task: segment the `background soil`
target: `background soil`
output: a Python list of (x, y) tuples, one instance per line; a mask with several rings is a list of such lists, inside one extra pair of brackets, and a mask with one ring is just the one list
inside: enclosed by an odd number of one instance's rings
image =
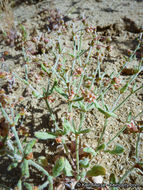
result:
[[(105, 61), (103, 69), (109, 76), (113, 71), (117, 72), (122, 65), (125, 56), (127, 56), (127, 49), (134, 50), (138, 43), (136, 39), (139, 37), (143, 23), (143, 0), (120, 0), (116, 1), (110, 0), (80, 0), (76, 1), (70, 0), (55, 0), (51, 1), (47, 0), (39, 1), (19, 1), (17, 0), (13, 9), (15, 26), (22, 22), (29, 34), (35, 30), (39, 32), (47, 33), (47, 36), (52, 39), (56, 36), (55, 31), (48, 32), (49, 29), (47, 27), (44, 13), (41, 13), (46, 10), (58, 9), (67, 24), (74, 22), (77, 27), (80, 27), (80, 21), (83, 17), (87, 19), (88, 25), (97, 28), (97, 32), (105, 36), (111, 36), (112, 38), (111, 45), (114, 47), (111, 53), (110, 59)], [(95, 162), (106, 167), (107, 173), (104, 179), (107, 184), (108, 182), (110, 173), (114, 172), (119, 179), (131, 166), (134, 161), (135, 149), (135, 144), (137, 136), (136, 134), (121, 134), (114, 142), (124, 145), (126, 151), (124, 154), (117, 156), (106, 155), (102, 153), (96, 157)], [(105, 135), (105, 142), (108, 142), (115, 133), (122, 128), (130, 111), (135, 115), (141, 111), (143, 106), (143, 90), (131, 97), (123, 107), (116, 112), (119, 116), (118, 120), (111, 119)], [(34, 137), (34, 131), (42, 128), (48, 127), (48, 116), (44, 109), (44, 105), (40, 104), (34, 100), (29, 102), (27, 98), (26, 104), (27, 104), (29, 116), (27, 116), (25, 123), (24, 123), (31, 133), (31, 137)], [(103, 117), (95, 111), (93, 111), (88, 114), (87, 120), (85, 122), (85, 128), (90, 128), (91, 132), (83, 138), (83, 142), (93, 147), (93, 148), (97, 146), (97, 139), (103, 127)], [(6, 45), (3, 41), (1, 41), (0, 48), (0, 54), (5, 51), (9, 51), (10, 55), (6, 57), (3, 69), (7, 71), (11, 70), (22, 75), (23, 69), (21, 66), (23, 65), (22, 51)], [(12, 171), (12, 174), (7, 172), (7, 167), (10, 161), (8, 158), (0, 157), (0, 184), (5, 184), (12, 188), (16, 185), (18, 178), (18, 169)], [(39, 143), (36, 144), (34, 157), (38, 157), (40, 154), (45, 155), (49, 152), (55, 152), (53, 142), (49, 143)], [(143, 184), (142, 179), (142, 174), (139, 172), (133, 172), (127, 179), (125, 183)], [(57, 99), (57, 104), (52, 107), (56, 111), (59, 119), (63, 112), (63, 105), (58, 106), (61, 102)], [(33, 171), (31, 179), (35, 185), (39, 185), (40, 181), (40, 177)], [(142, 74), (137, 77), (137, 86), (143, 84), (143, 76)], [(128, 67), (131, 68), (139, 62), (140, 58), (140, 57), (130, 63)], [(23, 87), (19, 87), (15, 94), (18, 96), (24, 91)], [(108, 102), (113, 102), (114, 96), (113, 94), (106, 97)], [(70, 44), (69, 40), (69, 36), (63, 36), (63, 40), (65, 40), (67, 44)], [(0, 26), (4, 27), (5, 23), (3, 21), (4, 12), (3, 11)], [(4, 81), (0, 80), (0, 87), (4, 86)], [(139, 157), (143, 158), (143, 154), (141, 151)], [(30, 68), (35, 70), (36, 73), (35, 65)], [(140, 150), (143, 150), (143, 144), (141, 144)], [(139, 120), (143, 120), (143, 116), (137, 119)], [(129, 76), (122, 76), (123, 79)]]

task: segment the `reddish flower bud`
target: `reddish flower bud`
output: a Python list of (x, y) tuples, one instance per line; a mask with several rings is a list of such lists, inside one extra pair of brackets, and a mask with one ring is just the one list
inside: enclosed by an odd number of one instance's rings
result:
[(62, 139), (59, 137), (58, 137), (55, 139), (58, 144), (62, 142)]
[(28, 154), (25, 158), (27, 160), (33, 159), (33, 153), (32, 152)]
[(10, 53), (8, 51), (4, 51), (3, 54), (4, 56), (8, 56)]
[(135, 124), (133, 120), (129, 123), (127, 123), (127, 126), (130, 132), (138, 132), (138, 128)]

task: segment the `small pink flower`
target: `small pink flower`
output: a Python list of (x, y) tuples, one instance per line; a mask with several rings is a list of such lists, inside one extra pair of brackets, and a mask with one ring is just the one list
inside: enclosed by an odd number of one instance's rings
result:
[(56, 99), (51, 96), (48, 96), (48, 101), (51, 103), (53, 103), (55, 100)]
[(138, 129), (133, 120), (129, 123), (127, 123), (127, 126), (131, 133), (132, 132), (138, 132)]
[(48, 43), (49, 41), (48, 37), (47, 39), (46, 37), (44, 40), (45, 43)]
[(69, 92), (69, 99), (70, 101), (74, 98), (75, 94), (72, 88)]
[(119, 78), (115, 77), (114, 79), (113, 77), (113, 81), (117, 84), (119, 84), (117, 85), (121, 84), (121, 80), (122, 82), (121, 78)]
[(116, 90), (119, 88), (120, 88), (122, 80), (123, 79), (115, 77), (114, 79), (113, 77), (112, 85), (113, 83)]
[(85, 101), (91, 103), (95, 101), (96, 97), (92, 91), (81, 89), (82, 93), (83, 96)]

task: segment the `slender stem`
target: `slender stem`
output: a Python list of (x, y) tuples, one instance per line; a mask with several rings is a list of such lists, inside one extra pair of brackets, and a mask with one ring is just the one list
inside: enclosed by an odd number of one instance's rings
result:
[[(38, 169), (38, 170), (43, 172), (48, 178), (49, 184), (50, 184), (49, 189), (49, 190), (53, 190), (53, 180), (52, 176), (50, 176), (48, 172), (42, 167), (33, 161), (32, 160), (28, 160), (29, 164), (33, 166)], [(14, 158), (18, 161), (22, 160), (22, 157), (16, 154), (15, 154), (12, 152), (6, 149), (1, 149), (0, 152), (1, 152), (5, 151), (6, 153)]]
[(56, 129), (57, 131), (59, 129), (58, 125), (56, 121), (56, 119), (51, 108), (47, 99), (45, 101), (48, 109), (54, 122)]
[(93, 49), (92, 45), (89, 50), (89, 52), (87, 58), (85, 62), (85, 67), (80, 78), (80, 81), (78, 86), (77, 93), (77, 95), (79, 91), (83, 81), (85, 70), (86, 70), (86, 66), (89, 60), (90, 55), (92, 51), (92, 47)]
[[(140, 46), (140, 45), (139, 43), (135, 50), (133, 54), (131, 56), (128, 62), (125, 63), (119, 72), (116, 76), (117, 78), (119, 76), (122, 71), (130, 61), (130, 59), (131, 61), (133, 57)], [(112, 84), (109, 84), (103, 93), (104, 94), (111, 88)], [(101, 97), (101, 94), (97, 99), (98, 101)]]
[[(79, 178), (79, 146), (80, 136), (78, 135), (76, 135), (76, 158), (77, 172), (77, 181)], [(80, 118), (80, 123), (78, 127), (78, 131), (80, 131), (82, 127), (85, 117), (85, 113), (81, 113)]]
[(134, 166), (132, 167), (130, 167), (132, 168), (127, 171), (126, 172), (120, 179), (118, 182), (119, 184), (123, 182), (128, 175), (134, 170)]
[(58, 54), (56, 61), (52, 70), (52, 73), (55, 73), (56, 67), (57, 67), (60, 56), (60, 54)]
[(25, 66), (25, 80), (28, 81), (28, 67), (26, 63)]
[[(75, 63), (76, 65), (76, 58), (75, 60), (74, 58), (73, 62), (70, 75), (70, 82), (72, 79), (73, 74)], [(74, 56), (75, 59), (76, 56), (76, 49), (75, 36), (73, 37), (74, 41), (74, 51), (73, 49), (74, 53), (73, 51)]]
[(110, 89), (112, 85), (111, 84), (104, 90), (106, 91), (102, 92), (103, 93), (99, 96), (98, 96), (96, 100), (98, 100), (104, 95), (105, 95), (106, 92)]
[(131, 95), (135, 93), (142, 88), (143, 88), (143, 86), (141, 86), (134, 91), (129, 94), (116, 108), (114, 108), (113, 112), (118, 109), (121, 105), (125, 103)]
[(74, 165), (75, 165), (73, 161), (68, 148), (65, 142), (62, 142), (67, 155), (69, 160), (73, 167), (74, 169)]
[(106, 143), (107, 146), (117, 137), (126, 129), (126, 126), (124, 126), (112, 139), (108, 141), (107, 145)]
[(14, 148), (11, 142), (11, 140), (7, 140), (7, 144), (10, 150), (11, 149), (13, 152), (14, 150)]
[(8, 156), (17, 160), (17, 161), (21, 161), (22, 159), (22, 157), (14, 153), (13, 154), (13, 150), (12, 152), (7, 149), (3, 148), (5, 149), (0, 149), (0, 152), (4, 152), (7, 153)]
[(11, 129), (15, 137), (17, 143), (20, 151), (23, 153), (23, 149), (19, 138), (17, 132), (15, 128), (15, 126), (11, 127)]
[(80, 131), (82, 127), (85, 117), (85, 113), (83, 111), (80, 116), (80, 123), (78, 129), (78, 131)]
[(49, 190), (53, 190), (53, 180), (52, 176), (50, 176), (48, 172), (42, 167), (33, 161), (32, 160), (28, 160), (29, 164), (33, 166), (38, 169), (38, 170), (43, 172), (48, 178), (49, 184)]
[[(12, 126), (11, 129), (15, 137), (17, 143), (20, 151), (23, 153), (23, 149), (19, 138), (17, 132), (15, 128), (15, 126)], [(1, 103), (0, 102), (0, 107), (4, 116), (8, 121), (10, 125), (12, 124), (13, 125), (14, 122), (11, 121), (9, 117), (5, 111), (2, 107)]]
[(137, 160), (138, 160), (138, 156), (139, 150), (140, 145), (141, 133), (139, 133), (137, 138), (136, 147), (135, 155)]
[(103, 130), (100, 137), (98, 141), (98, 147), (104, 135), (107, 125), (107, 123), (108, 119), (106, 117), (104, 124)]
[(77, 171), (77, 175), (78, 173), (77, 178), (78, 180), (79, 175), (79, 135), (76, 135), (76, 159)]
[(100, 72), (101, 74), (100, 70), (100, 66), (101, 64), (99, 60), (98, 61), (97, 63), (98, 67), (97, 65), (98, 71), (98, 75), (100, 79), (100, 74), (101, 76)]
[(10, 124), (12, 124), (12, 122), (9, 117), (8, 115), (3, 108), (1, 102), (0, 104), (0, 108), (2, 112), (3, 115), (9, 123)]
[(84, 76), (85, 68), (80, 78), (80, 81), (78, 86), (77, 93), (78, 94), (83, 80)]
[(135, 119), (143, 113), (143, 111), (142, 111), (138, 113), (134, 118)]
[(138, 49), (139, 49), (140, 45), (140, 43), (139, 43), (131, 56), (130, 55), (129, 61), (126, 62), (123, 66), (119, 72), (117, 76), (117, 78), (126, 66), (133, 58), (133, 57)]
[(114, 104), (111, 110), (111, 113), (113, 111), (120, 99), (122, 95), (123, 94), (119, 94), (119, 95)]
[(42, 190), (47, 187), (47, 186), (49, 183), (49, 181), (46, 181), (46, 182), (39, 186), (38, 189), (38, 190)]

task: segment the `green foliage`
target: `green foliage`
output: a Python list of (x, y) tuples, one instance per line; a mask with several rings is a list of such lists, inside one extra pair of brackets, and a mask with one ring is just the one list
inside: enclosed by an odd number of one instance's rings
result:
[(57, 177), (57, 176), (61, 175), (62, 172), (65, 166), (65, 158), (64, 157), (60, 157), (56, 162), (53, 168), (53, 177)]
[[(48, 149), (48, 154), (45, 150), (45, 155), (41, 155), (33, 158), (34, 147), (38, 141), (29, 135), (30, 129), (25, 136), (25, 125), (20, 137), (19, 126), (24, 123), (27, 117), (19, 111), (22, 103), (28, 112), (27, 106), (18, 100), (13, 98), (2, 91), (0, 93), (0, 106), (1, 114), (4, 118), (0, 124), (0, 154), (7, 154), (12, 160), (12, 164), (9, 164), (8, 171), (19, 166), (21, 167), (21, 178), (18, 182), (17, 187), (22, 190), (24, 184), (26, 189), (30, 190), (34, 189), (28, 181), (23, 181), (27, 178), (30, 178), (31, 165), (47, 177), (47, 181), (38, 188), (41, 189), (48, 188), (48, 190), (53, 190), (54, 186), (58, 181), (63, 180), (63, 175), (67, 181), (67, 177), (71, 177), (77, 181), (82, 180), (86, 181), (95, 176), (106, 175), (106, 168), (94, 163), (95, 156), (97, 156), (102, 152), (104, 154), (109, 153), (115, 157), (125, 152), (124, 148), (119, 144), (115, 144), (113, 150), (108, 149), (108, 145), (112, 142), (127, 128), (127, 124), (119, 131), (117, 131), (109, 142), (106, 142), (106, 130), (108, 130), (108, 120), (113, 119), (119, 121), (117, 109), (124, 105), (127, 100), (134, 94), (141, 90), (143, 86), (137, 88), (136, 81), (137, 76), (143, 69), (141, 61), (133, 71), (132, 75), (122, 82), (119, 76), (126, 66), (126, 62), (116, 75), (114, 72), (107, 78), (108, 74), (101, 70), (101, 65), (109, 52), (110, 48), (106, 41), (101, 43), (102, 38), (93, 28), (89, 28), (92, 32), (86, 33), (87, 27), (74, 32), (74, 27), (72, 33), (73, 46), (72, 48), (73, 52), (66, 51), (59, 34), (57, 39), (52, 41), (49, 50), (47, 40), (42, 37), (30, 40), (28, 32), (24, 26), (20, 24), (21, 39), (22, 43), (21, 48), (23, 50), (24, 60), (26, 62), (33, 63), (33, 56), (30, 57), (27, 52), (27, 41), (33, 41), (36, 50), (35, 54), (42, 54), (40, 58), (35, 56), (36, 62), (41, 68), (36, 68), (40, 74), (38, 75), (41, 81), (39, 82), (37, 78), (35, 83), (31, 80), (29, 70), (32, 70), (29, 65), (25, 62), (25, 71), (23, 75), (10, 72), (7, 74), (0, 71), (0, 78), (10, 76), (5, 79), (15, 77), (19, 83), (21, 82), (25, 85), (25, 89), (29, 91), (26, 101), (32, 102), (31, 97), (38, 102), (40, 109), (46, 108), (47, 119), (49, 127), (46, 132), (38, 131), (34, 132), (35, 137), (46, 142), (45, 149)], [(99, 112), (104, 123), (101, 127), (103, 129), (97, 137), (96, 129), (98, 132), (98, 125), (95, 124), (95, 141), (98, 143), (95, 149), (87, 145), (82, 141), (91, 130), (88, 124), (88, 118), (91, 113), (96, 119), (96, 112)], [(140, 134), (142, 131), (142, 127), (134, 126), (139, 134), (136, 145), (136, 162), (128, 172), (128, 170), (118, 182), (122, 182), (133, 169), (138, 168), (141, 172), (143, 164), (140, 160), (138, 154), (140, 138)], [(52, 140), (52, 146), (56, 145), (58, 149), (55, 164), (53, 159), (49, 164), (49, 149), (46, 145)], [(126, 121), (129, 123), (143, 113), (141, 112), (135, 116), (130, 112)], [(117, 183), (115, 174), (111, 173), (109, 181), (112, 185)], [(83, 49), (82, 41), (89, 36), (88, 47)], [(129, 60), (133, 59), (141, 44), (139, 44)], [(105, 95), (112, 95), (113, 99), (108, 102)], [(63, 113), (58, 114), (57, 103)], [(105, 54), (100, 51), (101, 47), (104, 48)], [(94, 70), (91, 66), (94, 58)], [(11, 141), (10, 131), (14, 137)], [(125, 95), (130, 89), (130, 94), (126, 96)], [(47, 61), (47, 55), (51, 58)], [(46, 107), (42, 106), (44, 101)], [(14, 81), (7, 81), (11, 84)], [(118, 189), (113, 187), (112, 190)], [(130, 127), (128, 130), (131, 131)]]
[(106, 173), (106, 172), (105, 168), (99, 165), (97, 165), (93, 166), (89, 171), (88, 169), (86, 176), (89, 177), (97, 176), (101, 175), (105, 175)]
[(84, 148), (83, 151), (91, 154), (94, 156), (96, 155), (96, 154), (95, 150), (90, 147), (86, 147), (88, 148)]
[(50, 139), (54, 139), (57, 137), (55, 135), (45, 132), (35, 132), (35, 137), (37, 137), (38, 139), (45, 140)]
[(120, 145), (115, 145), (114, 149), (112, 150), (106, 150), (106, 152), (109, 152), (111, 154), (122, 154), (124, 152), (124, 148)]

